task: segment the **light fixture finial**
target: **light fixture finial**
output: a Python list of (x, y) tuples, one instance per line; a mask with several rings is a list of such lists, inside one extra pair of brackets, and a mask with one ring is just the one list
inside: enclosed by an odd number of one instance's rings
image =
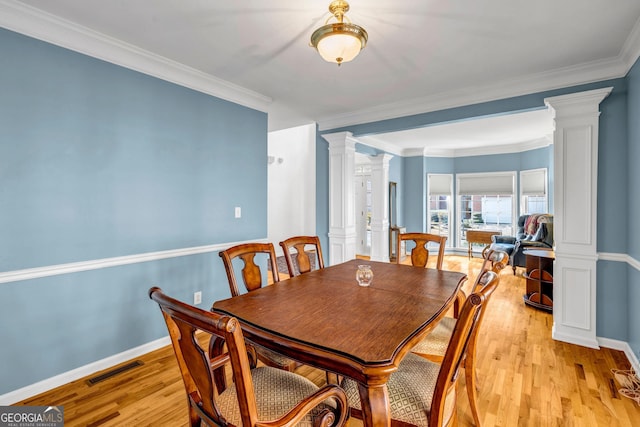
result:
[[(333, 0), (329, 6), (329, 10), (332, 15), (327, 20), (325, 25), (315, 30), (311, 37), (311, 46), (317, 49), (322, 58), (329, 62), (340, 64), (353, 60), (366, 45), (368, 39), (368, 35), (365, 29), (352, 23), (345, 15), (349, 8), (348, 2), (344, 0)], [(333, 17), (338, 22), (332, 23), (328, 23)], [(347, 22), (344, 21), (346, 17)]]

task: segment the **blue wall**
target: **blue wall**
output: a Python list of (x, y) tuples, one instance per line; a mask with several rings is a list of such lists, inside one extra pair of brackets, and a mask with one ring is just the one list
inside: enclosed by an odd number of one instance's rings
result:
[[(266, 114), (14, 33), (0, 29), (0, 203), (0, 272), (254, 239), (267, 237), (267, 118)], [(158, 307), (148, 299), (147, 290), (157, 284), (170, 294), (190, 303), (194, 291), (203, 290), (203, 307), (230, 294), (222, 263), (216, 252), (0, 284), (0, 343), (0, 395), (167, 336)], [(234, 220), (234, 206), (243, 207), (243, 218)]]
[[(636, 165), (640, 156), (640, 66), (636, 65), (626, 78), (611, 80), (444, 110), (329, 130), (322, 133), (348, 131), (357, 136), (409, 129), (430, 125), (487, 116), (544, 108), (544, 98), (613, 86), (613, 92), (601, 103), (598, 180), (598, 252), (629, 253), (635, 260), (640, 259), (640, 239), (634, 238), (635, 228), (629, 223), (639, 210), (640, 200), (632, 190), (637, 187), (626, 182), (640, 184), (640, 174)], [(597, 283), (597, 336), (626, 341), (630, 343), (636, 355), (640, 358), (640, 313), (637, 309), (640, 304), (639, 273), (634, 269), (630, 273), (626, 263), (620, 262), (599, 261)], [(443, 172), (442, 167), (431, 159), (407, 158), (404, 163), (405, 170), (403, 176), (405, 223), (408, 228), (421, 227), (423, 223), (425, 174), (431, 172)], [(553, 154), (550, 150), (540, 156), (512, 158), (508, 161), (519, 163), (521, 169), (535, 168), (544, 163), (552, 165)], [(470, 172), (478, 158), (474, 157), (468, 161), (455, 159), (455, 169), (459, 172)], [(505, 159), (497, 156), (486, 156), (486, 169), (505, 170), (498, 165)], [(328, 171), (328, 164), (318, 163), (317, 169)], [(549, 184), (553, 189), (553, 170), (549, 169)], [(327, 230), (318, 223), (318, 234), (326, 234)]]
[[(640, 211), (640, 171), (638, 167), (640, 156), (640, 61), (637, 61), (628, 76), (628, 134), (629, 146), (627, 159), (628, 171), (628, 220), (627, 225), (631, 235), (628, 239), (628, 253), (635, 260), (640, 260), (640, 240), (637, 236), (638, 223), (637, 218)], [(640, 358), (640, 302), (640, 272), (630, 266), (629, 279), (629, 289), (627, 302), (629, 314), (629, 342), (636, 355)]]
[(427, 184), (426, 182), (425, 167), (426, 159), (423, 157), (409, 157), (404, 159), (404, 169), (401, 182), (398, 188), (402, 190), (404, 196), (403, 217), (404, 223), (400, 224), (404, 226), (408, 232), (416, 232), (423, 231), (426, 226), (426, 217), (425, 213)]

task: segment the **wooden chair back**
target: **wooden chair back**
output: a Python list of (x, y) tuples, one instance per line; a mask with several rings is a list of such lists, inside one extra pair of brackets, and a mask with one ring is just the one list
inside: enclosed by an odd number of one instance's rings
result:
[(443, 358), (436, 382), (429, 420), (429, 426), (438, 426), (443, 425), (445, 420), (451, 418), (451, 414), (446, 414), (446, 408), (453, 404), (453, 412), (456, 407), (455, 401), (449, 404), (446, 399), (457, 399), (457, 392), (456, 387), (460, 368), (464, 367), (463, 363), (468, 352), (473, 351), (471, 347), (474, 335), (476, 336), (487, 301), (497, 287), (499, 279), (497, 274), (491, 271), (487, 271), (483, 273), (481, 282), (483, 286), (478, 292), (473, 293), (466, 299), (454, 328), (449, 344)]
[[(279, 243), (283, 250), (286, 263), (291, 277), (306, 273), (311, 271), (313, 267), (308, 249), (315, 253), (316, 269), (320, 269), (324, 268), (324, 264), (321, 246), (318, 236), (295, 236), (287, 239)], [(293, 248), (295, 250), (295, 254), (290, 253)], [(296, 256), (295, 262), (292, 255)]]
[[(285, 412), (277, 420), (259, 420), (256, 392), (252, 378), (252, 366), (249, 359), (241, 327), (238, 321), (233, 317), (199, 309), (165, 295), (160, 288), (154, 287), (149, 290), (149, 297), (158, 303), (166, 323), (185, 387), (189, 411), (189, 425), (195, 427), (204, 424), (211, 426), (232, 426), (219, 410), (225, 405), (217, 405), (216, 400), (224, 390), (214, 377), (214, 372), (230, 363), (235, 388), (235, 392), (229, 391), (237, 399), (241, 422), (240, 425), (249, 427), (269, 425), (273, 427), (284, 427), (298, 424), (317, 407), (330, 399), (334, 399), (337, 409), (321, 408), (313, 417), (313, 425), (338, 427), (344, 425), (348, 418), (348, 403), (343, 390), (334, 385), (328, 385), (320, 389), (298, 401), (287, 402), (287, 399), (294, 399), (291, 382), (284, 379), (284, 375), (298, 375), (274, 369), (282, 375), (271, 373), (270, 390), (262, 390), (262, 396), (268, 396), (272, 407), (280, 413)], [(199, 343), (203, 336), (196, 336), (196, 332), (207, 334), (210, 341), (218, 339), (225, 343), (227, 350), (216, 353), (206, 352)], [(272, 395), (277, 395), (278, 399), (273, 402)]]
[(499, 274), (502, 269), (504, 269), (509, 262), (509, 254), (503, 251), (497, 250), (488, 250), (485, 254), (484, 260), (479, 273), (471, 289), (471, 293), (478, 291), (481, 287), (480, 281), (485, 271), (490, 270), (498, 274)]
[(239, 258), (243, 261), (242, 276), (242, 283), (248, 293), (260, 288), (264, 285), (262, 271), (255, 261), (256, 254), (266, 254), (273, 278), (273, 282), (279, 282), (279, 278), (274, 247), (272, 243), (248, 243), (234, 246), (218, 253), (223, 260), (232, 296), (236, 296), (240, 295), (239, 283), (233, 265), (233, 260)]
[[(249, 361), (241, 329), (236, 319), (203, 310), (186, 304), (165, 295), (160, 288), (154, 287), (149, 290), (150, 298), (158, 303), (166, 323), (185, 387), (189, 408), (190, 425), (199, 425), (200, 419), (211, 425), (225, 425), (225, 420), (215, 404), (216, 390), (212, 371), (231, 362), (234, 380), (238, 391), (237, 395), (244, 425), (255, 425), (258, 419)], [(213, 336), (223, 338), (226, 342), (229, 351), (211, 359), (206, 351), (200, 347), (196, 333), (199, 329)]]
[[(402, 242), (413, 241), (415, 245), (411, 252), (410, 258), (412, 266), (425, 267), (429, 258), (429, 250), (426, 246), (430, 243), (434, 243), (438, 244), (438, 252), (437, 256), (436, 267), (438, 270), (442, 270), (444, 255), (445, 245), (447, 237), (429, 233), (398, 233), (397, 244), (397, 248), (401, 247)], [(402, 263), (400, 257), (396, 257), (398, 265)]]

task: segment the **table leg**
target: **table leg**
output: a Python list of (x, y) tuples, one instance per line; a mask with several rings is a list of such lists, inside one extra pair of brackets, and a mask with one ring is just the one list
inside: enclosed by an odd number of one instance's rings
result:
[(363, 425), (366, 427), (389, 427), (391, 423), (389, 395), (386, 384), (374, 385), (365, 385), (358, 383), (363, 419)]

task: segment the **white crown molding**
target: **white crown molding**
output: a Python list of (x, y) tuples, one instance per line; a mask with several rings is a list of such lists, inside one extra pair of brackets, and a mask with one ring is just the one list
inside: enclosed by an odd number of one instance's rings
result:
[[(551, 138), (539, 138), (534, 140), (515, 143), (482, 147), (448, 150), (435, 150), (427, 148), (424, 151), (424, 157), (469, 157), (487, 155), (493, 155), (515, 153), (519, 153), (546, 147), (553, 144)], [(451, 153), (444, 153), (447, 151), (452, 152), (452, 155), (448, 155)]]
[(552, 145), (551, 136), (523, 142), (482, 147), (459, 149), (433, 148), (419, 148), (399, 149), (395, 146), (380, 140), (372, 136), (367, 136), (365, 140), (358, 139), (358, 143), (399, 156), (406, 157), (443, 157), (450, 158), (500, 154), (517, 153), (545, 147)]
[(455, 149), (440, 148), (412, 148), (403, 150), (403, 156), (410, 157), (428, 157), (449, 158), (453, 158), (457, 157)]
[(636, 60), (640, 57), (640, 18), (639, 18), (622, 48), (620, 55), (626, 66), (627, 72), (626, 70), (625, 75), (631, 68), (635, 64)]
[(403, 156), (404, 151), (400, 149), (394, 145), (381, 140), (374, 136), (367, 136), (364, 140), (359, 137), (355, 137), (358, 143), (366, 146), (370, 147), (398, 156)]
[[(240, 243), (249, 243), (247, 242), (233, 242), (187, 248), (146, 253), (117, 257), (78, 262), (3, 272), (0, 272), (0, 284), (34, 279), (59, 275), (126, 265), (159, 260), (219, 251)], [(251, 241), (266, 242), (263, 238)]]
[(596, 61), (586, 64), (527, 76), (481, 87), (463, 88), (431, 96), (382, 105), (336, 116), (325, 117), (318, 120), (319, 131), (335, 129), (347, 126), (391, 119), (487, 102), (583, 84), (623, 77), (629, 69), (620, 56), (612, 59)]
[(30, 6), (11, 0), (0, 0), (0, 27), (22, 34), (136, 71), (173, 83), (266, 113), (273, 99), (266, 96), (236, 85), (200, 71), (126, 43)]

